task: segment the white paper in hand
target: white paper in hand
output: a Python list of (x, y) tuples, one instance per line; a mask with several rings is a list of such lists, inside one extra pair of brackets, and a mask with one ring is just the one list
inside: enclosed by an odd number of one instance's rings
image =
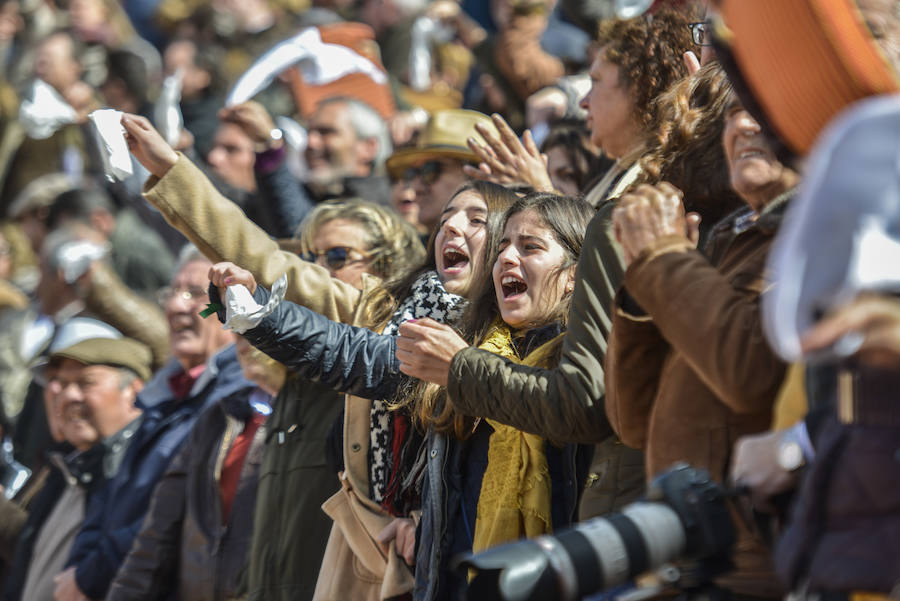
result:
[(159, 127), (161, 133), (168, 144), (173, 147), (177, 146), (183, 125), (183, 117), (179, 106), (181, 99), (184, 70), (180, 66), (175, 73), (165, 78), (159, 98), (154, 108), (154, 118)]
[(89, 118), (93, 123), (99, 136), (100, 148), (107, 177), (114, 177), (120, 180), (124, 180), (133, 173), (131, 158), (125, 137), (125, 131), (121, 124), (122, 112), (112, 109), (101, 109), (90, 113)]
[(227, 287), (225, 297), (226, 319), (223, 328), (232, 330), (240, 335), (248, 330), (254, 328), (282, 302), (286, 293), (287, 281), (286, 273), (273, 284), (270, 297), (265, 306), (260, 306), (246, 287), (240, 284)]
[(28, 137), (34, 139), (45, 139), (50, 137), (59, 129), (64, 126), (75, 122), (77, 118), (76, 112), (57, 92), (54, 88), (42, 80), (38, 79), (33, 82), (30, 97), (22, 100), (19, 112), (19, 120), (23, 126)]
[(376, 83), (383, 84), (387, 81), (385, 74), (374, 63), (345, 46), (323, 43), (318, 28), (307, 28), (295, 36), (278, 44), (264, 54), (239, 79), (226, 100), (226, 106), (232, 106), (248, 101), (270, 84), (275, 77), (293, 65), (297, 64), (307, 83), (314, 85), (322, 85), (330, 83), (350, 73), (361, 72), (371, 77)]

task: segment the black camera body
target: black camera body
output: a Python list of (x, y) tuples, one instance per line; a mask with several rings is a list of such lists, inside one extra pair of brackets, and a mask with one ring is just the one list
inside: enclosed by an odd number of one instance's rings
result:
[(721, 557), (730, 557), (736, 536), (726, 500), (727, 494), (705, 471), (682, 464), (677, 464), (651, 482), (644, 500), (628, 505), (619, 512), (592, 519), (552, 536), (548, 535), (497, 547), (478, 554), (464, 556), (457, 563), (459, 567), (474, 570), (476, 574), (469, 584), (467, 599), (473, 601), (501, 599), (510, 601), (543, 600), (576, 601), (590, 594), (623, 584), (637, 575), (678, 559), (711, 560), (710, 565), (722, 566)]

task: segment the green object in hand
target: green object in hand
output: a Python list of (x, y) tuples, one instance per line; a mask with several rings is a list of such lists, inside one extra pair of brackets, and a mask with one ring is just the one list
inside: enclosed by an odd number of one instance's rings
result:
[(200, 312), (199, 314), (202, 318), (206, 318), (217, 313), (217, 312), (225, 307), (219, 303), (208, 303), (205, 309)]

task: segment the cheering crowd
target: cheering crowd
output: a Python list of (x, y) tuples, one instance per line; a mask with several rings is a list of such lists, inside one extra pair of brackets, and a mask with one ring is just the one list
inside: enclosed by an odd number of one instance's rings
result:
[[(658, 475), (685, 462), (727, 489), (736, 541), (707, 574), (730, 599), (876, 600), (900, 597), (900, 275), (900, 3), (893, 0), (0, 0), (0, 597), (3, 601), (465, 600), (472, 575), (455, 561), (518, 540), (552, 534), (635, 503)], [(679, 590), (649, 566), (637, 579), (589, 599), (674, 597)], [(687, 556), (675, 563), (685, 575), (701, 567)]]

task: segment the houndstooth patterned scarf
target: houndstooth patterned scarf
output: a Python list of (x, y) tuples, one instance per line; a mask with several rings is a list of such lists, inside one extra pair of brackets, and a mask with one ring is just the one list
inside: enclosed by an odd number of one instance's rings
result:
[[(400, 304), (381, 333), (389, 335), (396, 335), (400, 325), (409, 320), (427, 317), (443, 323), (451, 323), (461, 316), (464, 306), (464, 299), (460, 296), (447, 292), (435, 271), (428, 271), (420, 276), (413, 284), (410, 295)], [(383, 501), (389, 479), (392, 462), (392, 429), (391, 414), (385, 402), (377, 400), (371, 404), (369, 457), (370, 473), (370, 488), (372, 499), (379, 503)]]

